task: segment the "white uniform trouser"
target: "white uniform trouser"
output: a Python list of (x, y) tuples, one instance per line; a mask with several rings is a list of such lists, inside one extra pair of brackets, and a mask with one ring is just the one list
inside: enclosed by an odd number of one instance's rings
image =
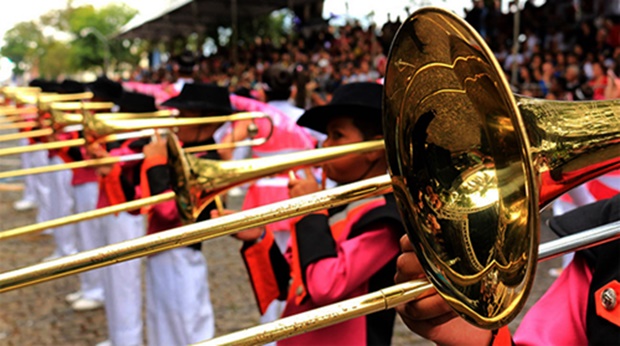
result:
[[(24, 185), (23, 196), (22, 200), (35, 203), (37, 202), (36, 189), (35, 185), (36, 175), (31, 174), (24, 177)], [(37, 167), (37, 152), (27, 152), (21, 154), (21, 166), (25, 169), (30, 168)], [(28, 146), (29, 144), (28, 139), (20, 139), (19, 144), (21, 146)], [(42, 151), (46, 156), (46, 151)], [(44, 158), (47, 159), (47, 156)], [(41, 164), (45, 164), (44, 162)]]
[[(101, 218), (95, 218), (74, 224), (75, 229), (77, 236), (77, 247), (80, 252), (101, 247), (105, 245), (105, 239), (103, 233)], [(89, 182), (84, 184), (74, 185), (72, 189), (75, 205), (74, 209), (76, 214), (95, 210), (97, 205), (99, 189), (97, 182)], [(104, 301), (103, 274), (103, 268), (91, 270), (79, 274), (80, 282), (80, 288), (83, 298), (96, 300), (100, 301)]]
[(207, 264), (202, 252), (190, 248), (184, 247), (166, 251), (149, 257), (147, 261), (147, 284), (146, 288), (147, 296), (147, 331), (149, 345), (156, 346), (185, 345), (212, 338), (215, 330), (213, 310), (210, 299), (207, 272)]
[[(104, 272), (105, 309), (108, 326), (109, 339), (114, 346), (128, 346), (141, 345), (143, 341), (141, 266), (142, 260), (140, 258), (124, 262), (102, 268)], [(116, 215), (110, 215), (103, 218), (103, 232), (107, 244), (112, 244), (144, 236), (144, 217), (140, 215), (133, 215), (123, 212)]]
[[(74, 202), (72, 197), (72, 185), (71, 187), (72, 174), (72, 170), (62, 170), (55, 172), (49, 173), (50, 185), (50, 219), (54, 219), (64, 217), (72, 214)], [(63, 226), (60, 226), (53, 229), (53, 234), (56, 244), (56, 253), (60, 256), (65, 256), (73, 254), (77, 252), (77, 238), (75, 226), (71, 224)], [(62, 164), (63, 160), (57, 156), (53, 156), (50, 161), (50, 165), (58, 164)]]
[[(35, 200), (38, 206), (36, 219), (37, 223), (40, 223), (51, 219), (51, 187), (53, 175), (52, 173), (47, 173), (43, 174), (28, 175), (25, 180), (26, 188), (30, 185), (33, 191)], [(37, 167), (46, 166), (50, 164), (47, 150), (42, 150), (29, 153), (27, 159), (29, 167)], [(27, 199), (26, 194), (25, 192), (24, 199)]]

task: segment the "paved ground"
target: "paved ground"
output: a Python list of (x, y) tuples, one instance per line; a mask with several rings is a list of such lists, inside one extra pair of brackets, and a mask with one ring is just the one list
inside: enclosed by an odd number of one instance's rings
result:
[[(76, 276), (64, 278), (0, 294), (0, 345), (91, 345), (106, 339), (106, 323), (103, 310), (77, 313), (72, 311), (64, 300), (65, 295), (76, 290), (78, 283)], [(216, 317), (217, 336), (258, 324), (258, 316), (246, 273), (238, 253), (238, 242), (229, 237), (208, 241), (203, 248), (208, 261), (212, 296)], [(53, 242), (50, 235), (37, 234), (0, 242), (0, 273), (36, 263), (53, 252)], [(0, 188), (0, 231), (34, 222), (35, 211), (15, 212), (11, 206), (22, 194), (18, 191), (4, 191)], [(525, 310), (543, 293), (553, 280), (548, 274), (549, 269), (560, 264), (557, 259), (539, 265), (535, 286)], [(431, 344), (413, 335), (399, 321), (395, 329), (393, 345), (427, 345)], [(18, 160), (4, 160), (0, 159), (0, 171), (14, 168)], [(548, 230), (543, 229), (542, 236), (544, 241), (552, 238)], [(518, 324), (519, 318), (511, 324), (512, 329)]]

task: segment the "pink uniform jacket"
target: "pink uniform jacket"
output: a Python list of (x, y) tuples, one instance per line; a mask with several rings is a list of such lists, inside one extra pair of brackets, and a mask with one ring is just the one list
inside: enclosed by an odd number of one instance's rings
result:
[[(273, 299), (287, 300), (283, 316), (289, 316), (374, 291), (392, 285), (395, 271), (395, 261), (399, 251), (399, 240), (403, 233), (403, 227), (398, 213), (393, 195), (389, 194), (352, 203), (347, 206), (333, 209), (326, 213), (315, 213), (295, 220), (290, 246), (283, 256), (275, 245), (271, 232), (267, 232), (263, 240), (255, 244), (246, 243), (241, 251), (244, 258), (259, 307), (262, 313)], [(304, 334), (278, 342), (279, 345), (343, 345), (390, 344), (395, 312), (390, 310), (355, 319), (333, 326)]]

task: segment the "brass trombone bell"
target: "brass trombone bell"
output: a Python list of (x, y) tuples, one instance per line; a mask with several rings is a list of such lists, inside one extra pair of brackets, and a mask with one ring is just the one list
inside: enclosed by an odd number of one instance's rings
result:
[(460, 316), (479, 327), (494, 329), (507, 324), (519, 313), (532, 286), (535, 273), (540, 220), (539, 210), (561, 194), (586, 181), (620, 166), (620, 100), (600, 102), (566, 102), (532, 99), (512, 94), (503, 72), (492, 52), (475, 30), (459, 17), (445, 10), (431, 7), (418, 10), (403, 23), (394, 38), (388, 60), (384, 88), (384, 131), (392, 139), (385, 144), (396, 198), (406, 229), (428, 277), (440, 294)]

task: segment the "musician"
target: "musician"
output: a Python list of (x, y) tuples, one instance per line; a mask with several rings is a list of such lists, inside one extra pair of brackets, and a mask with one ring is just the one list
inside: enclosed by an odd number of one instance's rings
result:
[[(232, 125), (233, 129), (220, 142), (237, 142), (247, 138), (249, 134), (248, 127), (254, 124), (258, 130), (257, 138), (266, 137), (271, 130), (271, 136), (264, 144), (256, 146), (250, 148), (250, 155), (254, 158), (276, 157), (280, 154), (303, 150), (309, 150), (317, 147), (317, 139), (307, 129), (296, 124), (297, 119), (304, 111), (294, 106), (287, 101), (291, 94), (292, 78), (289, 72), (280, 67), (270, 67), (264, 74), (264, 89), (267, 103), (236, 95), (231, 95), (231, 102), (236, 109), (241, 111), (259, 111), (269, 115), (273, 122), (263, 119), (237, 121)], [(243, 202), (242, 209), (246, 210), (288, 199), (288, 174), (284, 172), (275, 176), (261, 178), (251, 184), (248, 189)], [(291, 227), (288, 220), (266, 224), (266, 228), (273, 232), (275, 241), (281, 252), (285, 251), (289, 241)], [(284, 308), (284, 302), (275, 300), (262, 315), (260, 320), (263, 324), (279, 318)], [(222, 149), (218, 151), (223, 159), (232, 159), (235, 153), (232, 149)], [(313, 131), (323, 140), (324, 134)]]
[[(404, 232), (393, 194), (368, 198), (348, 205), (303, 216), (291, 221), (294, 227), (287, 251), (283, 256), (275, 245), (273, 233), (263, 228), (256, 228), (238, 233), (236, 237), (244, 242), (241, 250), (259, 306), (263, 312), (274, 299), (287, 300), (283, 316), (289, 316), (389, 286), (393, 283), (393, 270), (399, 250), (397, 241)], [(341, 145), (382, 138), (381, 103), (383, 86), (373, 83), (350, 83), (337, 89), (330, 104), (310, 109), (299, 118), (298, 124), (326, 134), (325, 147)], [(390, 344), (395, 316), (395, 310), (387, 310), (277, 342), (283, 345), (337, 345)], [(323, 168), (329, 178), (342, 185), (385, 174), (387, 167), (385, 152), (379, 151), (350, 155), (324, 163)], [(305, 177), (289, 181), (289, 195), (295, 197), (318, 191), (319, 186), (311, 173)]]
[[(74, 168), (70, 173), (70, 186), (66, 186), (69, 199), (60, 199), (58, 203), (62, 209), (61, 216), (67, 216), (73, 213), (80, 213), (95, 210), (98, 198), (98, 178), (96, 172), (93, 168)], [(97, 269), (79, 274), (80, 282), (80, 291), (66, 297), (74, 311), (87, 311), (103, 307), (104, 296), (103, 279), (103, 269)], [(102, 238), (102, 223), (100, 218), (82, 221), (78, 223), (66, 225), (61, 227), (71, 228), (74, 235), (77, 249), (79, 252), (97, 248), (105, 245)], [(86, 152), (84, 147), (59, 148), (55, 153), (65, 163), (83, 160)], [(60, 93), (81, 93), (86, 91), (86, 86), (82, 83), (67, 79), (61, 82)], [(78, 132), (55, 134), (57, 140), (75, 139), (81, 136)], [(71, 201), (72, 206), (65, 204), (65, 201)]]
[[(37, 218), (37, 222), (42, 222), (48, 219), (47, 214), (49, 211), (49, 203), (42, 200), (44, 195), (50, 193), (45, 191), (49, 191), (39, 175), (28, 175), (24, 177), (24, 183), (23, 198), (17, 201), (13, 204), (14, 210), (21, 211), (29, 210), (36, 207), (39, 207)], [(46, 151), (37, 151), (33, 152), (20, 153), (21, 163), (23, 169), (48, 165), (48, 159)], [(51, 91), (47, 87), (49, 83), (41, 79), (32, 79), (28, 85), (32, 87), (38, 87), (47, 91)], [(20, 145), (24, 146), (35, 143), (33, 139), (20, 139)], [(19, 130), (24, 132), (32, 129)], [(32, 118), (23, 117), (24, 120)], [(9, 101), (5, 98), (5, 102)], [(41, 198), (41, 203), (38, 202)]]
[[(172, 345), (184, 345), (212, 338), (215, 330), (213, 309), (211, 303), (208, 283), (207, 264), (199, 243), (186, 247), (173, 249), (150, 256), (147, 261), (147, 332), (149, 344), (161, 346)], [(161, 105), (178, 109), (181, 117), (208, 117), (222, 115), (229, 115), (232, 111), (228, 90), (211, 84), (185, 84), (180, 94), (166, 101)], [(146, 156), (141, 169), (141, 197), (159, 194), (171, 189), (171, 183), (167, 161), (168, 154), (165, 141), (158, 140), (145, 146), (143, 151)], [(147, 233), (151, 234), (180, 226), (182, 222), (174, 200), (153, 206), (149, 212)], [(184, 147), (214, 144), (213, 134), (221, 124), (178, 127), (177, 135)], [(199, 217), (199, 221), (210, 218), (209, 211), (216, 206), (212, 202)], [(217, 152), (211, 151), (202, 157), (211, 159), (219, 159)]]
[[(576, 253), (574, 259), (539, 301), (528, 311), (512, 339), (507, 326), (495, 331), (480, 329), (457, 317), (445, 301), (436, 293), (421, 300), (414, 301), (397, 307), (398, 312), (407, 326), (416, 333), (441, 345), (509, 345), (513, 343), (517, 345), (610, 345), (620, 343), (620, 305), (616, 299), (620, 294), (620, 263), (618, 256), (620, 249), (620, 241), (616, 240), (610, 243)], [(620, 219), (620, 194), (615, 197), (586, 205), (551, 219), (550, 226), (553, 231), (562, 236), (603, 225)], [(398, 258), (397, 266), (396, 283), (424, 277), (424, 273), (407, 236), (402, 236), (401, 241), (402, 255)], [(603, 292), (612, 293), (613, 290), (616, 298), (603, 302)], [(553, 318), (549, 318), (549, 312), (553, 312)]]
[[(24, 192), (23, 199), (14, 203), (14, 208), (19, 211), (29, 209), (36, 206), (37, 208), (36, 222), (40, 223), (51, 219), (50, 183), (51, 173), (45, 174), (32, 174), (24, 177)], [(49, 165), (49, 161), (48, 152), (43, 150), (29, 152), (20, 154), (21, 160), (22, 168), (31, 168), (45, 166)], [(41, 92), (56, 92), (57, 83), (53, 83), (39, 79), (33, 79), (29, 84), (29, 86), (41, 88)], [(36, 143), (35, 139), (24, 139), (20, 141), (20, 145), (27, 145)]]
[[(142, 296), (142, 277), (141, 273), (142, 259), (138, 258), (102, 268), (105, 299), (105, 307), (108, 329), (108, 339), (96, 346), (113, 345), (141, 345), (143, 341)], [(134, 196), (134, 185), (140, 183), (136, 160), (107, 166), (100, 166), (96, 168), (99, 178), (99, 192), (97, 209), (126, 202), (125, 193)], [(140, 93), (124, 92), (121, 85), (104, 77), (100, 77), (88, 86), (95, 96), (93, 100), (104, 102), (114, 102), (119, 112), (142, 113), (157, 111), (154, 98)], [(106, 216), (101, 219), (102, 225), (101, 236), (105, 245), (113, 244), (143, 236), (145, 232), (143, 215), (133, 215), (127, 212), (121, 213)], [(143, 145), (140, 139), (133, 139), (118, 143), (108, 143), (104, 146), (96, 143), (89, 146), (89, 154), (94, 157), (121, 156), (134, 153)]]
[[(74, 202), (72, 193), (71, 184), (73, 177), (72, 171), (68, 170), (61, 170), (56, 172), (46, 173), (47, 181), (50, 191), (50, 219), (55, 219), (68, 216), (73, 213)], [(53, 235), (56, 245), (55, 253), (43, 259), (44, 261), (74, 254), (78, 252), (77, 245), (77, 235), (74, 225), (67, 225), (54, 228), (52, 235)], [(79, 93), (84, 91), (84, 87), (77, 81), (67, 79), (60, 84), (56, 83), (55, 90), (61, 94)], [(58, 150), (48, 150), (49, 163), (51, 165), (64, 163), (63, 159), (58, 155)], [(91, 296), (94, 300), (98, 300), (102, 299), (102, 288), (94, 290)], [(40, 114), (40, 120), (50, 118), (50, 114)], [(47, 140), (59, 140), (64, 138), (56, 137)], [(97, 287), (96, 284), (91, 287)]]

